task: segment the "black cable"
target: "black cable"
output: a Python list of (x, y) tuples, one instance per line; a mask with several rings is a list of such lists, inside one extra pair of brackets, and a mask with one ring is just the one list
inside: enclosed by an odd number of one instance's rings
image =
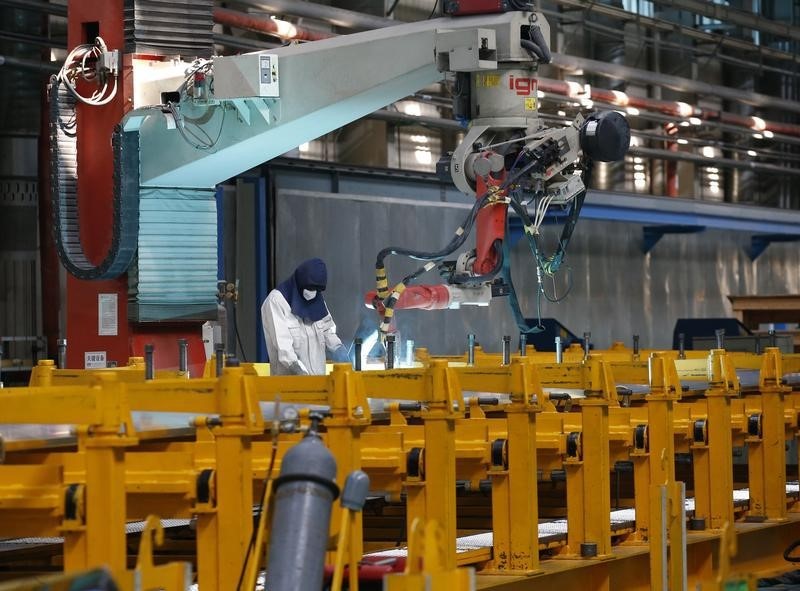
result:
[(539, 46), (533, 42), (528, 40), (522, 39), (520, 42), (520, 44), (531, 56), (537, 60), (542, 63), (546, 63), (545, 59), (545, 55)]
[[(544, 38), (541, 28), (537, 25), (531, 25), (529, 28), (529, 41), (538, 47), (543, 57), (543, 63), (547, 64), (552, 61), (552, 56), (547, 42)], [(521, 44), (525, 47), (525, 40), (521, 40)]]
[(386, 13), (385, 17), (390, 17), (393, 13), (398, 5), (400, 0), (395, 0), (391, 7), (389, 9)]
[(237, 313), (236, 309), (237, 307), (235, 303), (232, 306), (232, 319), (234, 330), (241, 353), (241, 361), (247, 362), (248, 357), (245, 351), (239, 331), (238, 324)]
[(459, 229), (451, 240), (445, 247), (438, 251), (429, 252), (425, 251), (417, 251), (394, 246), (385, 248), (378, 253), (376, 263), (376, 268), (383, 268), (385, 258), (390, 255), (397, 255), (421, 261), (434, 261), (439, 260), (451, 254), (465, 242), (470, 232), (478, 211), (488, 200), (489, 196), (487, 192), (475, 201), (465, 221), (460, 225)]
[[(266, 510), (264, 506), (268, 484), (271, 480), (277, 453), (277, 446), (273, 444), (269, 465), (260, 496), (259, 511), (260, 518), (260, 512)], [(248, 563), (253, 552), (257, 535), (257, 527), (253, 527), (249, 543), (242, 566), (236, 587), (237, 591), (241, 591), (241, 588)]]
[[(450, 255), (466, 241), (478, 212), (489, 200), (492, 194), (488, 191), (476, 200), (465, 221), (459, 229), (462, 233), (457, 233), (448, 245), (441, 250), (432, 252), (416, 251), (399, 247), (386, 247), (377, 254), (376, 268), (384, 268), (384, 259), (390, 255), (398, 255), (422, 261), (437, 261)], [(553, 162), (551, 160), (559, 158), (558, 143), (554, 141), (547, 141), (537, 148), (533, 159), (513, 174), (508, 175), (505, 181), (497, 187), (498, 192), (503, 191), (525, 174), (531, 172), (541, 172)], [(529, 223), (530, 219), (526, 211), (522, 215), (525, 222)]]
[(530, 11), (534, 9), (533, 3), (526, 0), (510, 0), (510, 5), (513, 10), (520, 11)]
[(434, 15), (438, 6), (438, 1), (440, 0), (436, 0), (432, 10), (429, 16), (428, 15), (428, 20), (430, 20)]
[(786, 549), (783, 554), (784, 561), (795, 563), (800, 563), (800, 556), (791, 556), (791, 553), (800, 546), (800, 539), (791, 543)]

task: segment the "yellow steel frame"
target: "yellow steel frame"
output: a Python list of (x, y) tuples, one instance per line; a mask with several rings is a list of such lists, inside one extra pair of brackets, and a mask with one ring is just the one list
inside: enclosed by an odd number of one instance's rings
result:
[[(271, 444), (258, 403), (276, 401), (329, 406), (325, 440), (337, 459), (339, 485), (353, 469), (367, 470), (375, 488), (396, 496), (406, 492), (408, 531), (429, 526), (446, 540), (456, 539), (456, 479), (492, 479), (493, 549), (456, 555), (454, 543), (443, 544), (437, 570), (450, 573), (460, 564), (481, 562), (479, 585), (490, 587), (501, 580), (487, 575), (505, 574), (511, 589), (518, 583), (532, 589), (569, 580), (591, 589), (626, 588), (682, 589), (684, 567), (693, 583), (710, 578), (715, 545), (735, 521), (731, 454), (734, 443), (748, 443), (751, 502), (746, 517), (753, 522), (736, 524), (741, 540), (773, 539), (759, 547), (750, 541), (738, 545), (742, 568), (757, 571), (781, 566), (764, 551), (798, 534), (798, 519), (786, 501), (783, 441), (798, 434), (798, 396), (780, 383), (784, 370), (797, 371), (800, 361), (770, 348), (760, 357), (713, 351), (703, 359), (678, 360), (675, 353), (654, 353), (646, 361), (621, 348), (583, 358), (583, 351), (568, 351), (564, 364), (532, 351), (502, 367), (495, 357), (479, 352), (475, 367), (433, 357), (423, 368), (359, 373), (339, 364), (328, 377), (262, 377), (247, 368), (227, 368), (220, 379), (192, 379), (168, 374), (146, 383), (136, 360), (126, 369), (75, 373), (43, 363), (34, 373), (32, 388), (3, 391), (3, 423), (76, 424), (77, 448), (29, 450), (36, 445), (7, 443), (7, 463), (0, 465), (0, 536), (64, 535), (64, 568), (72, 573), (103, 564), (126, 578), (125, 520), (153, 515), (197, 517), (198, 578), (203, 588), (232, 589), (239, 577), (252, 529), (253, 491), (265, 477)], [(596, 554), (591, 560), (541, 561), (538, 534), (537, 474), (563, 469), (567, 479), (567, 540), (556, 552), (564, 559)], [(611, 545), (609, 467), (618, 459), (633, 460), (636, 527), (624, 545)], [(688, 534), (688, 559), (666, 547), (683, 536), (682, 488), (674, 473), (675, 450), (692, 452), (695, 466), (695, 519), (705, 521), (706, 531)], [(165, 441), (134, 431), (130, 410), (197, 414), (193, 441)], [(409, 424), (398, 405), (391, 405), (388, 425), (372, 422), (368, 397), (420, 402), (419, 425)], [(488, 417), (475, 398), (464, 401), (466, 392), (508, 393), (510, 401)], [(578, 389), (584, 393), (573, 412), (564, 412), (543, 388)], [(649, 394), (622, 407), (615, 386), (621, 382), (649, 384)], [(756, 367), (761, 369), (759, 388), (742, 396), (734, 367)], [(708, 380), (702, 396), (682, 398), (679, 374)], [(348, 555), (361, 556), (364, 548), (360, 516), (355, 518), (349, 540)], [(275, 469), (297, 436), (281, 436)], [(630, 566), (632, 582), (617, 587), (621, 562)], [(337, 536), (342, 517), (337, 506), (330, 533)], [(418, 468), (410, 475), (408, 458), (414, 449)]]

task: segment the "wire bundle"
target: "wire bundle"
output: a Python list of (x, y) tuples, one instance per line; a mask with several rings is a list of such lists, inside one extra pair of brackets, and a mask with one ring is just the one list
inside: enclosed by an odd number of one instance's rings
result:
[[(189, 117), (182, 113), (179, 107), (180, 103), (168, 102), (165, 107), (166, 111), (171, 114), (175, 122), (176, 127), (184, 141), (197, 150), (212, 150), (223, 134), (227, 108), (223, 103), (219, 107), (222, 113), (219, 127), (216, 134), (213, 138), (200, 123), (201, 119), (196, 119)], [(195, 96), (195, 83), (198, 73), (206, 77), (213, 71), (213, 60), (207, 59), (196, 59), (187, 70), (185, 79), (177, 91), (181, 101)]]
[[(77, 100), (85, 104), (93, 106), (101, 106), (110, 103), (117, 94), (118, 82), (118, 76), (111, 74), (103, 68), (97, 68), (97, 63), (108, 50), (104, 40), (98, 36), (93, 44), (82, 44), (75, 47), (68, 55), (57, 77)], [(99, 88), (93, 92), (91, 96), (84, 96), (77, 90), (77, 85), (80, 80), (95, 82)], [(113, 79), (113, 84), (109, 84)]]

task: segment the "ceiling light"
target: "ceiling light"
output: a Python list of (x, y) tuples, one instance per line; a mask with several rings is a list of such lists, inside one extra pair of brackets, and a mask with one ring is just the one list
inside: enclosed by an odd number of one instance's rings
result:
[(746, 154), (752, 157), (753, 157), (757, 156), (757, 152), (753, 150), (747, 150)]
[(634, 184), (635, 188), (640, 190), (646, 188), (647, 184), (646, 180), (642, 179), (638, 179), (634, 181)]
[(691, 125), (689, 121), (682, 121), (681, 123), (680, 121), (680, 126), (683, 127), (688, 127)]
[(692, 106), (684, 102), (679, 101), (675, 103), (678, 114), (683, 117), (689, 117), (693, 115), (694, 111)]
[(568, 89), (567, 96), (574, 98), (581, 96), (583, 92), (583, 86), (576, 82), (570, 81), (566, 81)]
[(634, 166), (634, 170), (637, 171), (643, 171), (645, 170), (645, 166), (642, 164), (635, 164)]
[(411, 135), (410, 138), (411, 141), (416, 143), (423, 144), (428, 143), (429, 139), (427, 136), (423, 135)]
[(700, 125), (702, 124), (702, 120), (700, 118), (696, 117), (690, 117), (689, 119), (689, 123), (693, 125)]
[(714, 157), (715, 153), (715, 149), (711, 146), (703, 146), (702, 150), (701, 151), (703, 156), (709, 158), (710, 158)]
[(537, 90), (537, 97), (540, 99), (544, 98), (545, 94), (543, 91), (539, 90)]
[(719, 181), (720, 178), (719, 174), (715, 173), (712, 173), (708, 175), (708, 179), (711, 181)]
[(751, 123), (751, 128), (757, 131), (764, 131), (766, 128), (766, 124), (765, 120), (759, 117), (753, 116), (751, 118), (752, 125)]
[(635, 157), (633, 161), (634, 161), (635, 164), (639, 164), (643, 162), (643, 159), (640, 157)]
[(646, 174), (643, 172), (638, 172), (634, 173), (634, 179), (637, 180), (645, 180), (646, 178)]
[(301, 143), (298, 147), (299, 152), (304, 153), (309, 151), (310, 150), (310, 146), (309, 142)]
[(581, 99), (581, 102), (580, 100), (582, 106), (588, 109), (592, 109), (594, 104), (592, 100), (590, 99)]
[(638, 108), (634, 107), (627, 107), (626, 111), (629, 115), (636, 116), (640, 114), (640, 112)]
[(557, 115), (560, 117), (566, 117), (566, 112), (562, 110), (558, 110), (560, 111), (557, 111)]
[(620, 91), (616, 90), (612, 90), (612, 94), (614, 95), (614, 103), (621, 106), (626, 106), (629, 102), (629, 98), (625, 92)]
[(408, 101), (403, 104), (402, 109), (405, 114), (413, 116), (421, 116), (421, 109), (420, 105), (416, 102)]
[(764, 130), (763, 134), (765, 138), (767, 138), (769, 139), (774, 137), (774, 133), (772, 131), (768, 130)]
[(715, 167), (707, 167), (705, 170), (709, 173), (718, 173), (719, 171), (719, 169)]
[(292, 23), (278, 19), (273, 16), (272, 19), (275, 24), (277, 28), (277, 35), (281, 37), (289, 38), (293, 38), (297, 36), (297, 28)]
[(429, 165), (432, 161), (432, 154), (428, 148), (420, 146), (417, 146), (414, 153), (416, 161), (421, 164)]
[(759, 139), (757, 140), (763, 139), (764, 136), (760, 133), (754, 133), (753, 136), (754, 139)]
[(685, 145), (689, 143), (687, 139), (681, 138), (677, 139), (677, 141), (678, 144)]

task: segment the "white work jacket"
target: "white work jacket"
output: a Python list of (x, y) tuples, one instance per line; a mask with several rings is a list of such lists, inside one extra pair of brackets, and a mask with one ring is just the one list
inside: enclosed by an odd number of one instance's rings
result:
[(336, 326), (330, 314), (317, 321), (306, 321), (292, 313), (290, 305), (280, 291), (272, 290), (263, 303), (261, 309), (262, 324), (269, 358), (271, 375), (295, 375), (300, 374), (325, 375), (326, 350), (335, 351), (343, 346), (336, 332)]

